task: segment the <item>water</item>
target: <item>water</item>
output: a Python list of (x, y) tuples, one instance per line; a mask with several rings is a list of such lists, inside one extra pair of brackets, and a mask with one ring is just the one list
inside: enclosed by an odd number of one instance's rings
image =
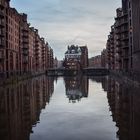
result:
[(124, 84), (122, 80), (117, 79), (117, 80), (110, 77), (73, 77), (49, 78), (45, 76), (42, 76), (22, 82), (16, 85), (12, 85), (0, 88), (0, 140), (72, 140), (70, 139), (77, 140), (139, 140), (140, 124), (140, 98), (139, 87), (135, 87), (128, 84)]

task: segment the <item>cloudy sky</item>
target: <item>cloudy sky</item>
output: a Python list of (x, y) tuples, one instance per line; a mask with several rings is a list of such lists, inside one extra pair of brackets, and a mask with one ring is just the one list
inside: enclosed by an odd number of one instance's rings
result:
[(16, 8), (19, 12), (23, 13), (23, 12), (28, 14), (28, 22), (30, 22), (32, 27), (33, 26), (38, 29), (39, 29), (39, 34), (47, 40), (53, 49), (54, 50), (54, 54), (59, 58), (57, 59), (63, 59), (64, 55), (64, 53), (67, 49), (67, 45), (75, 44), (76, 45), (87, 45), (89, 50), (89, 57), (91, 57), (100, 54), (101, 50), (106, 47), (105, 46), (106, 42), (108, 33), (109, 33), (111, 24), (114, 22), (115, 10), (118, 6), (119, 8), (121, 4), (120, 5), (121, 0), (11, 0), (11, 6)]

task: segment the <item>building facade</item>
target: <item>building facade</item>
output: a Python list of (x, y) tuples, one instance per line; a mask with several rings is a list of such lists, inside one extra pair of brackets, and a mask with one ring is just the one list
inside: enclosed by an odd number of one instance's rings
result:
[(87, 46), (80, 46), (81, 52), (81, 62), (82, 68), (87, 68), (89, 64), (88, 59), (88, 50)]
[(65, 69), (80, 70), (84, 68), (88, 67), (88, 51), (87, 46), (80, 46), (70, 45), (72, 46), (68, 46), (68, 50), (66, 51), (65, 56), (64, 65)]
[(101, 55), (98, 55), (89, 59), (89, 67), (97, 68), (101, 68), (102, 67), (101, 64)]
[(103, 68), (107, 68), (108, 70), (108, 63), (107, 54), (107, 50), (105, 48), (101, 53), (101, 67)]
[(122, 0), (122, 8), (118, 8), (116, 11), (116, 15), (115, 22), (113, 26), (111, 26), (111, 31), (108, 37), (106, 48), (107, 54), (107, 64), (109, 69), (114, 71), (121, 72), (129, 76), (132, 76), (140, 80), (140, 52), (140, 35), (139, 31), (140, 23), (140, 1), (136, 0)]
[(31, 27), (27, 20), (27, 15), (23, 13), (23, 14), (18, 13), (18, 12), (15, 8), (11, 8), (10, 5), (10, 0), (1, 0), (0, 3), (0, 77), (3, 78), (9, 78), (9, 77), (21, 75), (26, 74), (32, 74), (39, 73), (44, 71), (48, 68), (53, 67), (53, 51), (52, 49), (45, 40), (45, 39), (39, 36), (38, 30), (33, 27)]
[[(129, 7), (130, 6), (132, 10), (131, 14), (132, 18), (132, 24), (131, 22), (132, 26), (131, 24), (132, 27), (131, 27), (133, 39), (132, 37), (132, 55), (133, 53), (132, 62), (133, 74), (137, 76), (135, 77), (138, 77), (140, 81), (140, 34), (139, 30), (140, 26), (140, 1), (136, 0), (131, 0), (129, 1), (130, 3)], [(138, 76), (139, 74), (139, 78)]]
[(1, 0), (0, 3), (0, 75), (2, 78), (5, 77), (6, 71), (6, 60), (7, 62), (6, 58), (6, 54), (7, 56), (6, 51), (6, 8), (9, 7), (9, 1)]

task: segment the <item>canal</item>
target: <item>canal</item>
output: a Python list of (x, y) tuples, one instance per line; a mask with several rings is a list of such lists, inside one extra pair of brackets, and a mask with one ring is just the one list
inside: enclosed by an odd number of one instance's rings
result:
[(24, 81), (20, 82), (20, 83), (0, 88), (0, 139), (3, 140), (139, 140), (140, 128), (140, 88), (138, 87), (131, 86), (131, 84), (126, 84), (121, 80), (110, 77), (91, 77), (89, 78), (84, 76), (74, 77), (61, 77), (59, 78), (42, 76)]

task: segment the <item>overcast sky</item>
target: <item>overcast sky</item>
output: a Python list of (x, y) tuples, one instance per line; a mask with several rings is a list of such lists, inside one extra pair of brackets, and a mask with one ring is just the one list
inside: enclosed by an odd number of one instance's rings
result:
[(23, 12), (28, 14), (28, 22), (30, 22), (32, 26), (38, 29), (39, 29), (39, 34), (47, 40), (53, 49), (54, 50), (54, 54), (59, 58), (57, 59), (63, 59), (64, 55), (64, 53), (67, 49), (67, 45), (75, 44), (76, 45), (87, 45), (89, 50), (89, 57), (91, 57), (100, 54), (101, 50), (105, 47), (107, 36), (110, 30), (110, 26), (112, 25), (114, 21), (115, 13), (116, 8), (120, 7), (121, 3), (120, 5), (121, 0), (11, 0), (11, 6), (16, 8), (19, 12), (23, 13)]

